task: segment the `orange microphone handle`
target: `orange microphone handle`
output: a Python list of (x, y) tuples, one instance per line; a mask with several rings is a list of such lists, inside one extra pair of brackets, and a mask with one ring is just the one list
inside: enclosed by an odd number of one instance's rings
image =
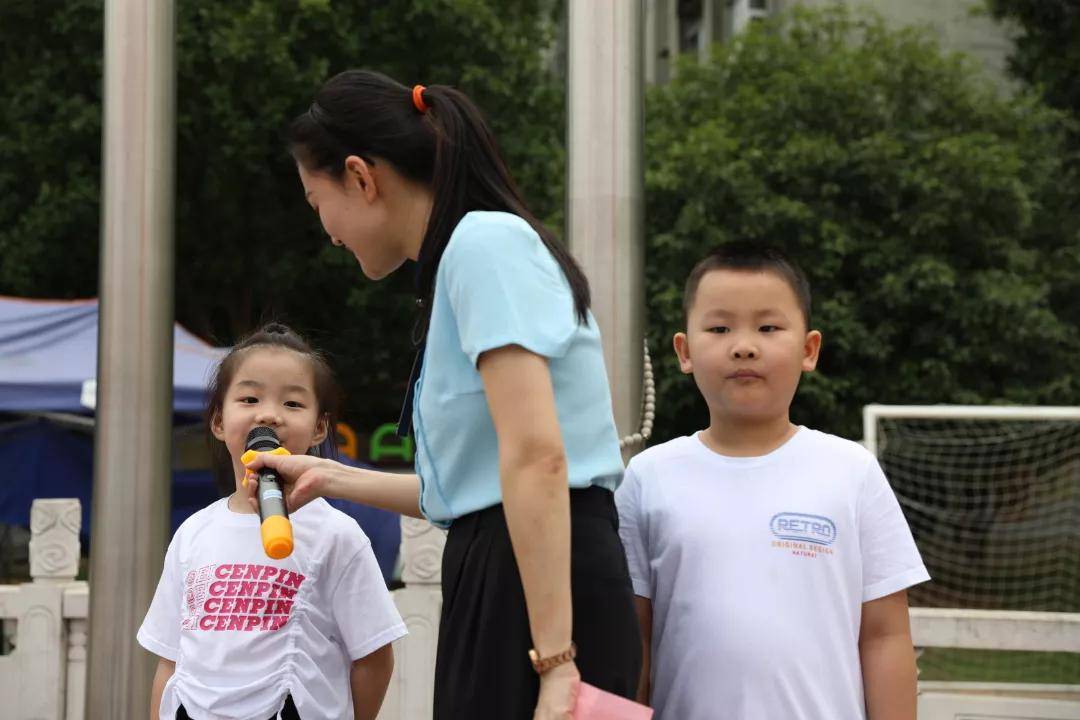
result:
[(283, 559), (289, 556), (293, 549), (293, 537), (291, 523), (287, 516), (279, 515), (271, 515), (263, 520), (261, 526), (261, 536), (264, 549), (268, 557), (275, 559)]
[[(293, 535), (281, 483), (276, 473), (271, 470), (265, 469), (258, 472), (258, 486), (257, 495), (261, 527), (261, 537), (264, 549), (268, 557), (275, 559), (287, 558), (293, 550)], [(240, 458), (245, 465), (252, 460), (258, 452), (264, 452), (277, 455), (290, 455), (289, 451), (280, 446), (272, 450), (266, 451), (248, 450)]]

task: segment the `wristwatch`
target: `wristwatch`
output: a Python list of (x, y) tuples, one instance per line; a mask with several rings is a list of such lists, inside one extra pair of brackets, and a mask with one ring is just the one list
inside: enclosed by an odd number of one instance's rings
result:
[(551, 669), (557, 666), (573, 661), (576, 656), (576, 646), (572, 641), (569, 648), (558, 654), (542, 659), (536, 649), (530, 649), (528, 653), (530, 661), (537, 674), (542, 674)]

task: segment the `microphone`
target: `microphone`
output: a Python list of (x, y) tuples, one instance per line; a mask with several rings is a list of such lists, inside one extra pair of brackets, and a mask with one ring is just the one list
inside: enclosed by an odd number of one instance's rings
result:
[[(258, 470), (257, 500), (261, 525), (261, 537), (265, 552), (271, 558), (280, 560), (289, 556), (293, 549), (293, 535), (283, 494), (283, 487), (280, 479), (274, 470), (265, 467)], [(247, 436), (244, 453), (240, 459), (245, 464), (251, 461), (257, 453), (267, 452), (280, 455), (289, 455), (289, 451), (282, 446), (274, 430), (266, 426), (259, 426), (252, 429)]]

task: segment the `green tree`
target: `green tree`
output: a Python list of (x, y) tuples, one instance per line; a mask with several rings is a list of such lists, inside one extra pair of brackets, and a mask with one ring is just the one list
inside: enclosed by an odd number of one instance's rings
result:
[(800, 11), (762, 25), (717, 50), (708, 64), (683, 63), (674, 82), (650, 92), (647, 108), (647, 289), (650, 345), (659, 353), (657, 439), (689, 432), (707, 423), (707, 412), (690, 380), (680, 375), (669, 347), (672, 331), (684, 326), (680, 304), (683, 281), (693, 264), (713, 246), (731, 239), (765, 240), (785, 247), (808, 272), (815, 294), (814, 324), (825, 332), (820, 370), (804, 379), (795, 402), (794, 420), (852, 437), (860, 437), (860, 408), (867, 403), (1068, 403), (1080, 400), (1080, 378), (1075, 370), (1080, 262), (1077, 214), (1067, 195), (1070, 179), (1063, 161), (1063, 116), (1027, 93), (1001, 98), (964, 57), (943, 54), (930, 35), (915, 29), (889, 30), (878, 16), (836, 9)]
[[(277, 317), (293, 324), (331, 354), (349, 395), (349, 418), (365, 429), (396, 418), (412, 356), (410, 333), (414, 309), (408, 272), (378, 285), (365, 280), (352, 257), (330, 246), (303, 199), (294, 168), (283, 143), (283, 129), (294, 116), (306, 109), (317, 87), (334, 73), (354, 66), (381, 70), (406, 83), (453, 84), (468, 92), (488, 114), (512, 169), (538, 214), (557, 220), (562, 214), (564, 89), (543, 55), (556, 33), (558, 4), (552, 0), (245, 0), (229, 3), (187, 0), (177, 3), (177, 61), (176, 318), (201, 336), (226, 345), (264, 318)], [(100, 194), (102, 0), (14, 0), (0, 5), (0, 93), (5, 97), (0, 120), (0, 293), (39, 297), (85, 297), (97, 294)]]
[(1074, 0), (985, 0), (992, 16), (999, 20), (1011, 21), (1020, 27), (1009, 62), (1010, 71), (1018, 78), (1039, 88), (1048, 104), (1071, 113), (1075, 119), (1080, 120), (1080, 4)]

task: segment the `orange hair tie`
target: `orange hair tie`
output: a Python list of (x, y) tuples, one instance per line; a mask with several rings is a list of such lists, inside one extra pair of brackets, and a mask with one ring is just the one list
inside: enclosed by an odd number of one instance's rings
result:
[(423, 114), (429, 110), (429, 106), (424, 101), (422, 95), (425, 89), (425, 86), (417, 84), (412, 88), (412, 100), (414, 105), (419, 112)]

